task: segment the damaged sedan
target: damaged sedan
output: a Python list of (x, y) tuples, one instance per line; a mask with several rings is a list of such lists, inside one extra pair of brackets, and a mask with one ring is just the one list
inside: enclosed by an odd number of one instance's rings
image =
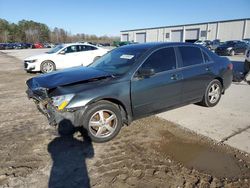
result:
[(232, 82), (232, 64), (227, 58), (218, 56), (204, 47), (198, 45), (185, 43), (146, 43), (129, 45), (117, 48), (97, 60), (87, 67), (77, 67), (54, 72), (32, 78), (27, 81), (28, 90), (27, 91), (28, 97), (33, 99), (39, 110), (48, 118), (50, 125), (57, 125), (64, 120), (68, 120), (76, 127), (84, 127), (87, 131), (91, 139), (96, 142), (105, 142), (111, 140), (117, 135), (124, 124), (129, 125), (133, 120), (185, 105), (194, 103), (198, 103), (204, 106), (211, 107), (215, 106)]

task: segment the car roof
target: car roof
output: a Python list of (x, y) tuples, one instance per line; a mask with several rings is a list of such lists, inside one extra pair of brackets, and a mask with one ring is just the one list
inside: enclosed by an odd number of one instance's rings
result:
[(66, 47), (74, 45), (85, 45), (94, 47), (99, 48), (97, 46), (85, 43), (81, 43), (77, 42), (78, 43), (65, 43), (61, 45), (64, 45)]
[(148, 42), (150, 43), (145, 43), (135, 44), (125, 45), (118, 48), (122, 49), (126, 49), (130, 48), (139, 49), (146, 49), (144, 50), (157, 48), (164, 47), (181, 46), (196, 46), (200, 47), (200, 45), (195, 44), (191, 43), (177, 42)]

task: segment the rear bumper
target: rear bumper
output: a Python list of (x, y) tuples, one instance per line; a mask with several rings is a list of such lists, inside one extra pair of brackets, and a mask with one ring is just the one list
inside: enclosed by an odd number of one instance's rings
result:
[(223, 78), (223, 89), (224, 91), (230, 87), (232, 83), (233, 79), (233, 72), (228, 70), (225, 74)]

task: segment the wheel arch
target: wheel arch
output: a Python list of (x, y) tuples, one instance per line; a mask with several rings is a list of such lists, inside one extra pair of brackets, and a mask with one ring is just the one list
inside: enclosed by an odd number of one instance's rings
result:
[(53, 63), (56, 68), (56, 65), (54, 61), (50, 59), (44, 59), (46, 60), (42, 60), (40, 64), (41, 67), (42, 63), (47, 62), (45, 61), (49, 61)]
[(226, 93), (225, 92), (223, 80), (221, 77), (215, 77), (217, 78), (213, 78), (219, 80), (222, 86), (222, 94)]

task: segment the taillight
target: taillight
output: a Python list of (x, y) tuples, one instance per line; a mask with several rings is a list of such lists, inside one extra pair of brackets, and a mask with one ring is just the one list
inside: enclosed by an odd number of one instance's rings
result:
[(227, 65), (227, 69), (232, 70), (233, 70), (233, 65), (234, 64), (230, 63)]

